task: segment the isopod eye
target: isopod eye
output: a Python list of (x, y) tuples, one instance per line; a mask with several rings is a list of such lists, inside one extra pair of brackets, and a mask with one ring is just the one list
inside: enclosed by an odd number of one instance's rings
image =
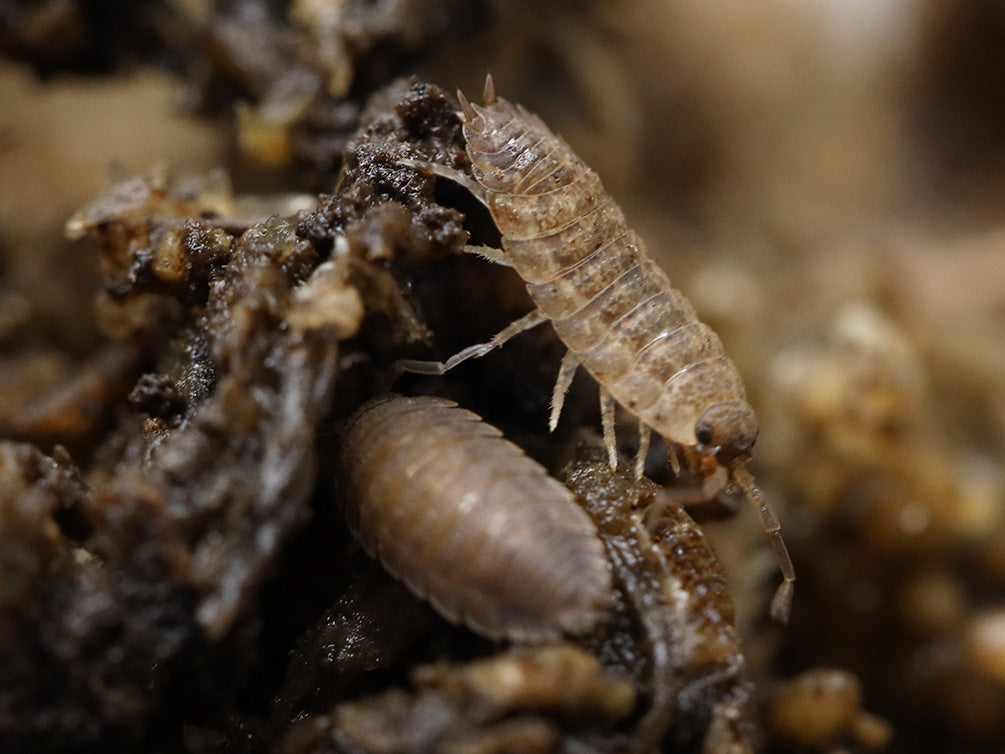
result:
[(701, 415), (695, 425), (695, 434), (699, 449), (705, 452), (714, 452), (719, 462), (726, 465), (738, 457), (748, 456), (757, 434), (757, 422), (752, 408), (742, 399), (711, 403)]

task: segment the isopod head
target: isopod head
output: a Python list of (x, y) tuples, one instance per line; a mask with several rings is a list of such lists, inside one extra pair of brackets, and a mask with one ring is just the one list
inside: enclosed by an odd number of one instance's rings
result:
[(722, 478), (723, 471), (727, 472), (729, 480), (738, 485), (759, 513), (764, 530), (774, 549), (784, 580), (775, 593), (771, 605), (771, 616), (780, 622), (786, 623), (790, 614), (795, 572), (781, 535), (779, 522), (753, 477), (744, 467), (750, 456), (758, 431), (757, 419), (751, 406), (743, 398), (712, 402), (707, 406), (695, 424), (695, 435), (698, 466), (695, 470), (707, 479)]
[(748, 457), (756, 439), (758, 431), (758, 423), (752, 407), (744, 400), (736, 399), (711, 403), (700, 416), (695, 426), (695, 435), (699, 452), (715, 456), (716, 460), (723, 466), (730, 467), (739, 459)]

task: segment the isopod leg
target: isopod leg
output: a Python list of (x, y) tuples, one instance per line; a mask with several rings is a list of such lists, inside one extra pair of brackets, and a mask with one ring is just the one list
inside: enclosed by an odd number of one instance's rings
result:
[(467, 189), (480, 202), (487, 207), (487, 201), (484, 189), (472, 177), (457, 169), (431, 162), (404, 158), (399, 163), (427, 174), (431, 173), (455, 182)]
[(682, 466), (680, 455), (680, 449), (678, 445), (664, 437), (664, 442), (666, 449), (668, 461), (670, 467), (673, 473), (675, 478), (680, 478)]
[(639, 425), (639, 446), (636, 458), (635, 469), (635, 479), (638, 480), (643, 476), (646, 459), (649, 451), (651, 439), (651, 431), (650, 427), (640, 422)]
[(467, 347), (443, 362), (416, 360), (398, 360), (391, 367), (378, 386), (378, 392), (383, 392), (389, 389), (398, 376), (405, 372), (438, 376), (443, 374), (469, 359), (481, 357), (504, 344), (513, 337), (547, 321), (547, 317), (537, 309), (512, 323), (501, 331), (488, 342)]
[(604, 443), (608, 453), (611, 468), (616, 470), (618, 463), (615, 426), (615, 414), (616, 402), (614, 398), (602, 385), (600, 391), (600, 405)]
[(463, 252), (473, 254), (496, 264), (507, 267), (512, 267), (512, 262), (506, 255), (502, 249), (481, 245), (466, 245)]
[(553, 392), (549, 422), (549, 431), (554, 431), (557, 426), (564, 404), (565, 398), (575, 373), (581, 363), (573, 351), (568, 350), (563, 358)]
[(781, 534), (779, 521), (749, 472), (741, 466), (737, 466), (732, 469), (733, 479), (739, 484), (748, 498), (758, 510), (765, 533), (769, 538), (776, 556), (784, 581), (780, 584), (771, 601), (770, 612), (772, 618), (780, 623), (787, 623), (790, 615), (795, 579), (795, 571)]

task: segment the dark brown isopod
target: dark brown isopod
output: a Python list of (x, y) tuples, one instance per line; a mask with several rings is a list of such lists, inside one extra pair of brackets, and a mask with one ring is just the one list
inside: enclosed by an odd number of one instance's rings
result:
[(635, 480), (622, 468), (612, 471), (600, 448), (583, 444), (562, 477), (596, 525), (611, 559), (615, 589), (622, 594), (627, 614), (633, 615), (642, 639), (638, 643), (648, 654), (648, 677), (642, 686), (648, 690), (648, 708), (638, 721), (632, 733), (632, 751), (656, 752), (669, 734), (678, 738), (674, 743), (688, 751), (687, 737), (701, 735), (704, 752), (750, 753), (751, 699), (752, 691), (722, 567), (703, 531), (682, 507), (666, 499), (663, 490), (649, 480)]
[(610, 566), (595, 527), (566, 488), (477, 415), (441, 398), (387, 396), (372, 400), (354, 414), (343, 437), (338, 467), (339, 497), (351, 529), (368, 552), (449, 620), (463, 623), (489, 638), (534, 641), (590, 631), (612, 601)]

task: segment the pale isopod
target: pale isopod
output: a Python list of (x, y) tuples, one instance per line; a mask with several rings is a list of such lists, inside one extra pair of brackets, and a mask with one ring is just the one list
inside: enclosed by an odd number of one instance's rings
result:
[(743, 380), (712, 328), (699, 321), (691, 303), (648, 256), (642, 239), (628, 226), (622, 212), (592, 170), (534, 114), (495, 95), (490, 77), (485, 84), (484, 106), (473, 105), (459, 92), (465, 141), (475, 180), (446, 166), (410, 163), (464, 184), (487, 206), (502, 236), (502, 250), (476, 248), (477, 253), (516, 269), (537, 307), (487, 343), (471, 346), (444, 362), (400, 362), (398, 369), (441, 374), (469, 358), (481, 356), (521, 332), (549, 320), (568, 349), (555, 386), (550, 426), (556, 427), (567, 389), (578, 366), (583, 365), (599, 383), (604, 435), (611, 465), (616, 466), (614, 411), (616, 402), (638, 417), (641, 441), (635, 473), (640, 474), (652, 430), (663, 436), (675, 467), (682, 460), (705, 481), (705, 494), (709, 499), (731, 483), (738, 484), (758, 510), (785, 579), (772, 600), (772, 616), (787, 621), (795, 576), (776, 518), (745, 466), (757, 435), (757, 418), (746, 398)]
[(463, 623), (489, 638), (535, 641), (590, 631), (613, 600), (610, 567), (596, 528), (568, 490), (493, 427), (451, 401), (429, 397), (406, 398), (392, 395), (373, 399), (354, 414), (343, 437), (339, 460), (339, 496), (350, 528), (368, 552), (449, 620)]

